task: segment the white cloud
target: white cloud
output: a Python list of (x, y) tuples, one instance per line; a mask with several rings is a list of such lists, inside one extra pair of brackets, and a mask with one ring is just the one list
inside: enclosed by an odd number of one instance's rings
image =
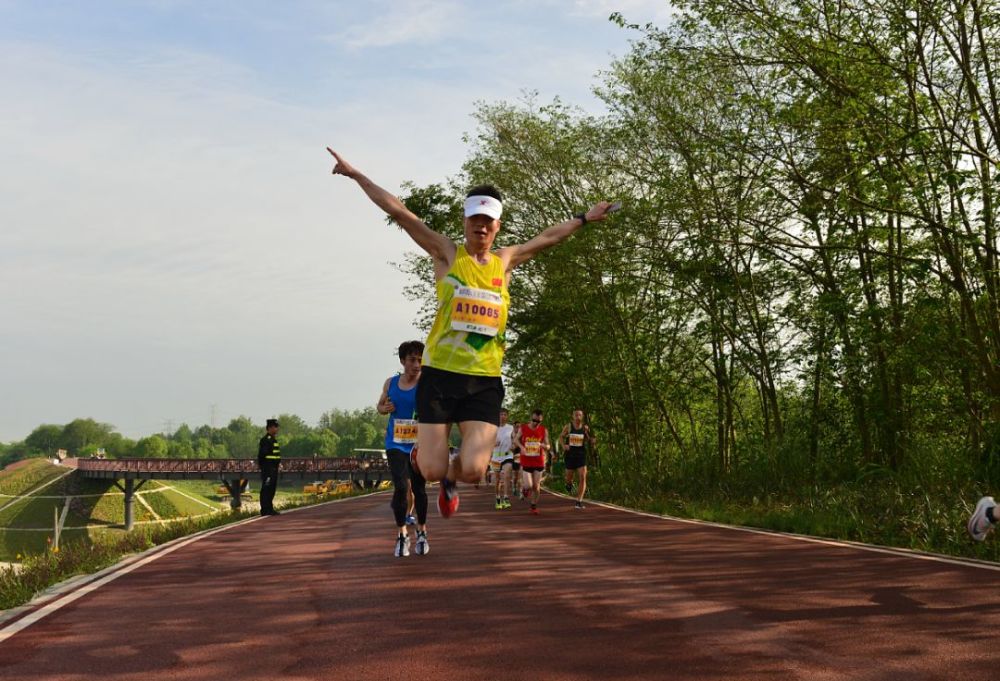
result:
[(362, 49), (410, 44), (426, 45), (447, 37), (449, 34), (456, 35), (463, 30), (463, 22), (466, 12), (459, 2), (435, 0), (397, 0), (385, 4), (379, 15), (364, 22), (351, 26), (331, 37), (331, 41), (343, 44), (352, 49)]

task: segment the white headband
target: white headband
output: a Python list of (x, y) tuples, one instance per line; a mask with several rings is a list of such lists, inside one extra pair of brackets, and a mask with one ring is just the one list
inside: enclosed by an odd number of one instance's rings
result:
[(502, 213), (502, 203), (493, 197), (482, 195), (466, 197), (464, 204), (464, 214), (466, 218), (478, 214), (485, 214), (494, 219), (499, 219)]

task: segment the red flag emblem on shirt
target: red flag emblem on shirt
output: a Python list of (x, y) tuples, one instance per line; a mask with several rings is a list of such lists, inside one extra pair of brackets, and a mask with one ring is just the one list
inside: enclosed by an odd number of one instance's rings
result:
[(492, 281), (492, 285), (495, 286), (502, 286), (503, 284), (503, 279), (501, 278), (494, 278)]

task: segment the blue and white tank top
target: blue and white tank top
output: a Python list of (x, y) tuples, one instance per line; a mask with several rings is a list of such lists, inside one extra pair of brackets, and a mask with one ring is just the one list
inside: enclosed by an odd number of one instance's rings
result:
[(399, 382), (401, 375), (391, 377), (387, 396), (396, 408), (390, 415), (385, 436), (385, 450), (394, 449), (410, 453), (417, 440), (416, 401), (416, 384), (409, 390), (400, 389)]

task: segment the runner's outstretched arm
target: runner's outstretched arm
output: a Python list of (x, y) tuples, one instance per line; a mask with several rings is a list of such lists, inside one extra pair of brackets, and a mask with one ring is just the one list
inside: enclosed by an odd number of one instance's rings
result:
[(449, 262), (456, 249), (454, 242), (430, 228), (406, 207), (400, 199), (377, 185), (370, 179), (348, 163), (336, 152), (327, 146), (328, 151), (337, 161), (333, 169), (333, 174), (339, 174), (354, 180), (372, 201), (400, 226), (417, 244), (434, 259)]
[[(543, 250), (556, 245), (570, 236), (586, 223), (578, 217), (574, 217), (566, 221), (551, 226), (525, 243), (508, 247), (500, 250), (497, 254), (506, 260), (508, 271), (529, 260)], [(610, 212), (611, 202), (602, 201), (596, 204), (585, 213), (585, 222), (595, 222), (604, 220)]]

